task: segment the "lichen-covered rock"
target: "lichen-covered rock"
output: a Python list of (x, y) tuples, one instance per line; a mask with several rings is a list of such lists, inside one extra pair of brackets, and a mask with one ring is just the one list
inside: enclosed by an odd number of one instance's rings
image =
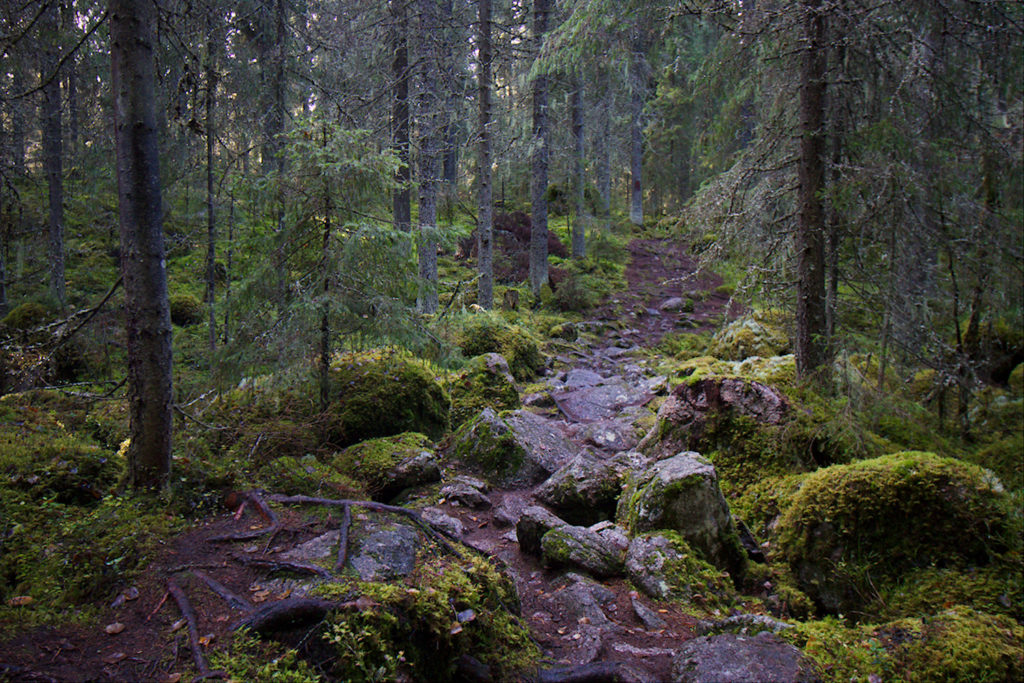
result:
[(741, 360), (754, 356), (777, 356), (787, 353), (790, 345), (787, 333), (771, 318), (775, 317), (763, 312), (756, 313), (737, 319), (718, 332), (712, 339), (709, 348), (711, 355), (728, 360)]
[(493, 485), (505, 488), (524, 488), (541, 482), (578, 453), (578, 448), (552, 427), (548, 421), (527, 411), (519, 410), (499, 415), (488, 407), (473, 421), (463, 426), (455, 435), (451, 454), (471, 471), (487, 478)]
[(491, 408), (497, 411), (517, 409), (521, 405), (518, 391), (505, 358), (496, 353), (489, 353), (473, 358), (463, 370), (451, 381), (450, 388), (452, 403), (452, 425), (454, 429), (476, 416), (485, 408)]
[(350, 534), (347, 563), (359, 576), (364, 581), (386, 581), (406, 576), (412, 573), (416, 565), (416, 555), (422, 540), (421, 536), (417, 529), (405, 524), (375, 521), (366, 521), (356, 527), (358, 533)]
[(516, 533), (521, 552), (533, 555), (541, 555), (541, 540), (548, 531), (565, 526), (567, 523), (543, 507), (534, 505), (523, 510), (516, 525)]
[(332, 361), (330, 368), (330, 383), (331, 403), (324, 416), (328, 432), (333, 442), (340, 445), (347, 445), (373, 438), (408, 432), (419, 432), (438, 440), (448, 431), (451, 401), (448, 394), (425, 365), (410, 358), (386, 351), (375, 350), (366, 352), (341, 354)]
[(675, 530), (709, 562), (737, 577), (742, 576), (746, 561), (729, 508), (720, 490), (716, 472), (710, 462), (694, 452), (682, 452), (670, 458), (659, 461), (646, 470), (632, 472), (627, 479), (627, 484), (619, 502), (617, 517), (633, 534), (657, 530)]
[(334, 465), (340, 471), (364, 483), (368, 491), (375, 500), (389, 500), (405, 489), (427, 483), (438, 481), (441, 475), (433, 444), (425, 435), (413, 432), (368, 440), (352, 446), (334, 457)]
[(903, 452), (854, 463), (824, 468), (807, 476), (778, 521), (778, 545), (803, 589), (826, 611), (839, 612), (861, 603), (872, 582), (896, 578), (911, 568), (929, 566), (985, 565), (1006, 545), (1008, 498), (980, 468), (961, 461), (922, 452)]
[(584, 384), (574, 382), (573, 372), (570, 372), (565, 385), (561, 391), (552, 392), (552, 397), (562, 412), (573, 420), (579, 422), (590, 422), (618, 417), (627, 408), (644, 405), (654, 399), (654, 393), (641, 386), (630, 383), (620, 378), (607, 380), (599, 378), (597, 382)]
[(821, 680), (813, 664), (794, 646), (767, 631), (751, 637), (729, 634), (698, 637), (683, 643), (673, 659), (672, 670), (672, 681), (679, 683), (737, 683), (755, 681), (766, 683), (791, 683), (817, 681)]
[(563, 518), (571, 523), (588, 525), (614, 516), (616, 503), (621, 490), (621, 472), (608, 462), (583, 453), (573, 458), (539, 486), (535, 493), (537, 499), (558, 511)]
[(726, 607), (734, 601), (735, 593), (728, 576), (701, 559), (679, 535), (673, 532), (655, 532), (634, 537), (630, 543), (625, 560), (626, 574), (635, 587), (654, 599), (680, 601), (688, 604), (699, 603), (709, 608)]
[(440, 494), (443, 498), (467, 507), (478, 509), (491, 507), (492, 503), (486, 496), (486, 483), (467, 477), (456, 477), (453, 482), (442, 487)]
[(495, 313), (479, 313), (467, 317), (462, 322), (456, 334), (456, 343), (466, 358), (489, 353), (499, 353), (507, 360), (512, 376), (519, 381), (526, 381), (538, 373), (544, 364), (537, 340), (523, 328), (509, 323)]
[(599, 578), (619, 576), (623, 574), (624, 566), (624, 558), (621, 549), (598, 534), (583, 527), (567, 525), (549, 530), (541, 539), (541, 554), (544, 564), (548, 566), (567, 567), (578, 569)]

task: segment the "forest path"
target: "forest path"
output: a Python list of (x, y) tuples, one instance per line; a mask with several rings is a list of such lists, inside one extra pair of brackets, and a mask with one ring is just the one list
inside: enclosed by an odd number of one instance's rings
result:
[[(629, 243), (630, 260), (626, 270), (628, 288), (604, 301), (580, 327), (598, 332), (578, 340), (571, 351), (556, 357), (556, 370), (545, 379), (545, 393), (555, 400), (554, 408), (543, 399), (529, 409), (546, 419), (551, 430), (565, 436), (581, 450), (604, 460), (633, 447), (642, 436), (632, 424), (643, 408), (667, 383), (647, 368), (641, 349), (656, 347), (667, 333), (709, 329), (724, 313), (730, 297), (716, 290), (723, 281), (717, 274), (701, 271), (685, 244), (665, 239), (636, 239)], [(490, 509), (470, 509), (451, 504), (442, 506), (448, 514), (460, 518), (469, 531), (464, 540), (502, 562), (516, 579), (522, 602), (522, 614), (541, 650), (545, 681), (582, 680), (662, 681), (671, 679), (671, 660), (680, 643), (693, 637), (696, 619), (683, 613), (677, 605), (656, 602), (637, 592), (625, 579), (581, 580), (561, 569), (544, 567), (538, 557), (520, 551), (513, 529), (503, 520), (534, 503), (536, 487), (524, 490), (490, 490)]]

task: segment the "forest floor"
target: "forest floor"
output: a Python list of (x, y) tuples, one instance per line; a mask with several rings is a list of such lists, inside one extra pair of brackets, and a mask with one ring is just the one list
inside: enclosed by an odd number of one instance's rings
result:
[[(306, 510), (267, 503), (279, 515), (274, 533), (234, 542), (212, 542), (214, 537), (265, 530), (271, 521), (252, 500), (245, 511), (241, 498), (230, 502), (229, 512), (210, 519), (168, 541), (147, 570), (107, 608), (93, 626), (37, 627), (0, 644), (0, 680), (24, 681), (178, 681), (182, 672), (196, 673), (191, 649), (210, 651), (230, 641), (232, 626), (243, 616), (288, 596), (268, 586), (268, 567), (250, 563), (256, 557), (272, 558), (338, 526), (339, 508), (325, 516), (309, 517)], [(558, 596), (566, 587), (561, 572), (543, 567), (538, 558), (520, 552), (513, 533), (494, 519), (495, 511), (528, 505), (532, 490), (490, 491), (491, 508), (477, 510), (443, 503), (446, 514), (459, 518), (468, 530), (462, 541), (505, 564), (518, 584), (522, 605), (522, 618), (542, 651), (542, 669), (589, 666), (593, 675), (609, 665), (622, 680), (667, 680), (672, 655), (679, 643), (693, 637), (696, 620), (673, 605), (650, 602), (622, 579), (606, 580), (597, 613), (580, 612), (580, 605)], [(604, 331), (578, 344), (572, 354), (557, 357), (556, 373), (589, 372), (596, 382), (617, 381), (639, 388), (653, 378), (630, 358), (642, 348), (655, 346), (670, 332), (707, 330), (724, 315), (729, 296), (718, 291), (722, 278), (701, 270), (684, 245), (670, 240), (638, 239), (629, 243), (628, 287), (594, 309), (587, 324)], [(557, 431), (598, 457), (610, 457), (615, 453), (582, 441), (580, 420), (558, 410), (539, 411)], [(194, 611), (196, 642), (190, 642), (190, 629), (167, 585), (173, 578)], [(674, 297), (691, 298), (695, 304), (689, 313), (660, 310), (662, 303)], [(563, 385), (562, 398), (571, 397), (572, 385)]]

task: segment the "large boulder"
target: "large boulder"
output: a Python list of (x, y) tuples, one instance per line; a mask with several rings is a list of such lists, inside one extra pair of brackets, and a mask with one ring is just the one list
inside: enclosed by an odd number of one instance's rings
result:
[(574, 370), (570, 372), (562, 389), (551, 393), (552, 397), (562, 412), (575, 422), (588, 423), (620, 416), (625, 409), (637, 406), (643, 406), (654, 398), (655, 394), (644, 386), (632, 384), (621, 378), (604, 379), (599, 376), (593, 377), (596, 373), (583, 374), (585, 371)]
[(467, 365), (453, 380), (449, 386), (452, 400), (452, 424), (454, 428), (475, 417), (486, 407), (499, 411), (519, 408), (521, 404), (519, 394), (506, 359), (498, 353), (486, 353), (471, 359)]
[(880, 581), (896, 579), (910, 569), (929, 566), (966, 566), (987, 564), (1008, 542), (1009, 499), (998, 482), (978, 466), (924, 452), (901, 452), (855, 463), (828, 467), (808, 475), (781, 515), (777, 525), (777, 543), (782, 555), (789, 563), (803, 590), (828, 612), (840, 612), (862, 604), (862, 596), (873, 592)]
[(536, 498), (559, 512), (564, 519), (574, 524), (591, 524), (614, 517), (616, 504), (621, 490), (621, 471), (610, 463), (582, 453), (557, 470), (554, 474), (539, 486), (535, 493)]
[(599, 578), (622, 576), (624, 567), (624, 555), (621, 548), (605, 536), (584, 527), (567, 525), (549, 530), (541, 539), (541, 554), (544, 565), (577, 569)]
[(751, 637), (732, 634), (698, 637), (683, 643), (673, 659), (672, 668), (672, 681), (679, 683), (736, 683), (754, 681), (766, 683), (788, 683), (821, 681), (812, 662), (795, 647), (771, 633), (763, 632)]
[(347, 564), (363, 581), (389, 581), (411, 574), (416, 566), (416, 556), (421, 544), (421, 535), (417, 529), (407, 524), (375, 521), (367, 521), (355, 528), (358, 533), (350, 534)]
[(663, 530), (675, 531), (710, 563), (738, 578), (745, 569), (746, 559), (728, 506), (719, 487), (717, 475), (711, 463), (695, 452), (682, 452), (670, 458), (657, 462), (647, 469), (631, 472), (619, 504), (617, 514), (619, 520), (634, 534), (648, 531)]
[(541, 541), (544, 535), (550, 530), (567, 526), (566, 522), (543, 507), (535, 505), (523, 510), (516, 525), (516, 535), (521, 551), (525, 553), (539, 556), (541, 552)]
[(778, 323), (777, 317), (762, 311), (734, 320), (714, 335), (708, 349), (713, 356), (729, 360), (743, 360), (749, 357), (758, 356), (762, 357), (777, 356), (788, 352), (790, 344), (786, 332)]
[(450, 397), (426, 366), (411, 359), (383, 349), (364, 352), (340, 354), (333, 359), (329, 372), (331, 403), (323, 417), (323, 424), (331, 442), (337, 445), (348, 445), (372, 438), (408, 432), (420, 432), (433, 439), (440, 439), (449, 430)]
[(367, 440), (346, 449), (334, 457), (333, 464), (341, 472), (363, 483), (374, 500), (389, 501), (407, 488), (438, 481), (440, 477), (439, 467), (433, 444), (425, 435), (417, 433), (404, 433), (398, 435)]
[(698, 603), (710, 608), (728, 608), (735, 598), (735, 592), (727, 576), (700, 558), (679, 535), (673, 532), (654, 532), (633, 537), (626, 554), (625, 565), (626, 574), (635, 587), (650, 597), (660, 600), (674, 600), (689, 604)]
[(483, 312), (469, 316), (461, 320), (455, 335), (455, 341), (464, 356), (471, 357), (489, 353), (499, 353), (507, 360), (511, 374), (519, 381), (526, 381), (538, 373), (545, 363), (536, 339), (524, 328), (509, 323), (496, 313)]
[(463, 463), (467, 469), (488, 479), (496, 486), (503, 488), (525, 488), (541, 482), (579, 453), (578, 448), (552, 427), (548, 421), (532, 413), (522, 410), (499, 414), (488, 407), (473, 421), (465, 425), (456, 433), (451, 451), (452, 456)]

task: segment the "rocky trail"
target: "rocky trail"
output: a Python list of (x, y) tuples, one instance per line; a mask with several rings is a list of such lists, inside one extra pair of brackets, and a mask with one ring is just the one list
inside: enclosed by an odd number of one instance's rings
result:
[[(630, 244), (629, 290), (602, 304), (579, 329), (586, 333), (559, 353), (540, 390), (522, 397), (524, 408), (502, 419), (488, 409), (477, 421), (489, 429), (509, 431), (534, 455), (516, 471), (451, 474), (442, 484), (440, 503), (426, 508), (399, 508), (378, 503), (252, 493), (238, 494), (226, 502), (231, 511), (177, 537), (138, 581), (101, 612), (98, 626), (32, 630), (5, 644), (1, 675), (13, 681), (178, 681), (182, 670), (197, 670), (199, 678), (221, 678), (206, 656), (240, 625), (316, 650), (309, 630), (329, 609), (372, 610), (376, 603), (362, 595), (338, 602), (309, 597), (308, 591), (348, 566), (364, 580), (394, 581), (412, 572), (419, 548), (430, 538), (449, 553), (461, 543), (484, 555), (514, 577), (521, 605), (520, 617), (541, 651), (540, 681), (672, 681), (674, 664), (708, 627), (672, 602), (657, 600), (659, 577), (645, 574), (644, 564), (658, 549), (638, 547), (614, 521), (618, 485), (606, 486), (609, 473), (650, 466), (634, 449), (644, 436), (642, 424), (653, 424), (652, 400), (667, 393), (667, 378), (654, 375), (637, 352), (672, 331), (702, 329), (724, 313), (728, 298), (714, 290), (722, 281), (712, 274), (693, 274), (696, 265), (683, 246), (666, 241), (637, 240)], [(750, 678), (752, 670), (784, 680), (799, 678), (795, 654), (778, 640), (732, 639), (693, 650), (693, 661), (704, 676), (684, 680), (713, 680)], [(474, 657), (464, 655), (457, 675), (463, 680), (492, 681), (492, 673)], [(475, 617), (470, 610), (455, 614), (459, 625)], [(459, 444), (447, 443), (448, 456), (457, 460)], [(317, 507), (327, 515), (309, 517), (308, 508)], [(559, 553), (553, 544), (560, 533), (564, 546)], [(775, 669), (743, 668), (768, 663)]]

